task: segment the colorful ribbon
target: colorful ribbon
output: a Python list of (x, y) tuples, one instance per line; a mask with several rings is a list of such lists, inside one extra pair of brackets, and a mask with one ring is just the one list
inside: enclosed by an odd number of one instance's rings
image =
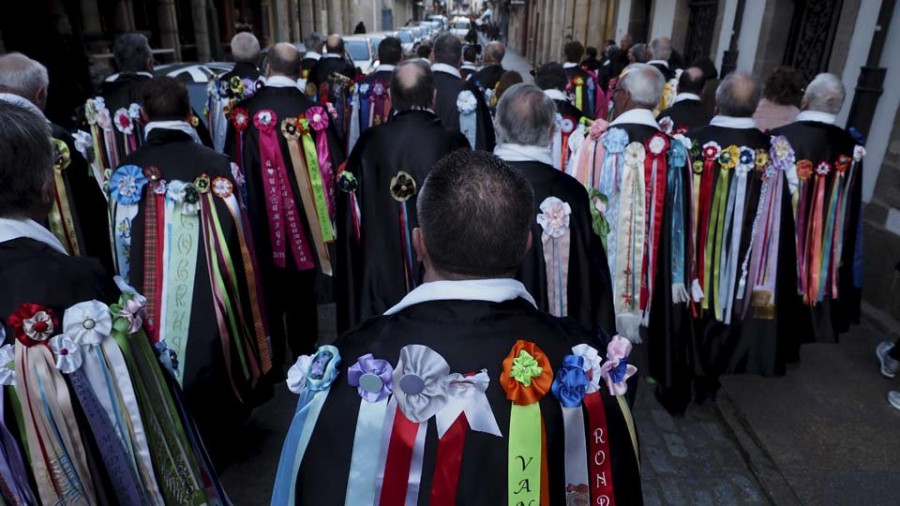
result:
[(547, 280), (547, 293), (551, 314), (560, 317), (568, 316), (568, 278), (571, 235), (569, 226), (571, 211), (569, 204), (553, 196), (546, 198), (540, 205), (540, 212), (536, 220), (543, 230), (541, 240)]
[(350, 469), (345, 497), (345, 505), (374, 504), (376, 493), (376, 482), (378, 475), (379, 457), (388, 405), (388, 399), (393, 390), (393, 367), (385, 360), (376, 359), (370, 354), (364, 354), (347, 370), (349, 386), (356, 387), (361, 399), (354, 436)]

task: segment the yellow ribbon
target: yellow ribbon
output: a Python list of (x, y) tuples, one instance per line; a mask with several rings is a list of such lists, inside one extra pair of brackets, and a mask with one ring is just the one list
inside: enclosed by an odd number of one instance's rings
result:
[(53, 169), (55, 188), (55, 197), (49, 217), (49, 223), (52, 232), (64, 245), (71, 255), (80, 255), (80, 248), (76, 233), (66, 186), (62, 173), (71, 163), (70, 153), (66, 143), (58, 139), (52, 139), (54, 150), (54, 162)]

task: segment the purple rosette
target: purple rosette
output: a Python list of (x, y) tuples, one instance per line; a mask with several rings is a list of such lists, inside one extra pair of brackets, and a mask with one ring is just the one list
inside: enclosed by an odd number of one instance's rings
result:
[(374, 358), (372, 354), (368, 353), (359, 357), (356, 363), (348, 368), (348, 381), (351, 386), (356, 387), (361, 398), (365, 401), (371, 403), (379, 402), (387, 398), (392, 392), (392, 377), (394, 369), (388, 361)]

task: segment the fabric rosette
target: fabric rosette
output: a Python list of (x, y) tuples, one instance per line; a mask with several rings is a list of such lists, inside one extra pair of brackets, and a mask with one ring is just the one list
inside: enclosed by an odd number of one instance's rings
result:
[(707, 160), (714, 160), (718, 158), (722, 150), (720, 145), (714, 141), (709, 141), (702, 146), (702, 156)]
[(329, 116), (323, 108), (319, 106), (314, 106), (307, 109), (305, 116), (310, 127), (317, 132), (323, 130), (329, 126)]
[(723, 169), (730, 170), (736, 166), (739, 160), (740, 154), (740, 148), (735, 145), (729, 145), (729, 146), (721, 150), (718, 159), (720, 165)]
[(670, 117), (666, 116), (658, 120), (658, 124), (661, 130), (665, 133), (671, 135), (674, 129), (674, 122)]
[(117, 130), (125, 135), (131, 135), (134, 130), (133, 118), (129, 115), (129, 111), (124, 108), (120, 108), (115, 112), (114, 119), (115, 126)]
[(358, 181), (354, 175), (350, 172), (346, 171), (342, 171), (338, 177), (338, 188), (342, 191), (346, 193), (355, 193), (358, 188)]
[(801, 181), (807, 180), (812, 176), (813, 170), (813, 166), (812, 161), (806, 159), (802, 159), (804, 160), (799, 160), (796, 164), (797, 173), (798, 177)]
[(56, 366), (58, 370), (64, 374), (71, 374), (80, 368), (83, 362), (83, 358), (80, 347), (76, 343), (71, 337), (65, 334), (60, 334), (49, 340), (50, 347), (56, 359)]
[(82, 346), (100, 345), (104, 339), (109, 336), (112, 330), (112, 319), (107, 306), (99, 301), (93, 300), (76, 304), (65, 311), (63, 321), (63, 332), (69, 336), (78, 344)]
[(465, 136), (469, 142), (471, 148), (476, 150), (477, 132), (477, 116), (476, 112), (478, 103), (476, 98), (473, 92), (469, 90), (463, 90), (458, 94), (456, 104), (458, 110), (460, 130)]
[(860, 145), (855, 145), (853, 152), (853, 159), (857, 162), (861, 161), (866, 154), (866, 150), (864, 146)]
[(262, 132), (266, 132), (267, 133), (273, 131), (275, 126), (277, 117), (273, 111), (268, 109), (263, 109), (256, 113), (253, 118), (253, 123), (256, 128)]
[(603, 137), (603, 143), (608, 153), (616, 154), (624, 152), (629, 142), (629, 137), (626, 131), (621, 128), (610, 128)]
[(441, 380), (450, 373), (449, 365), (443, 357), (429, 347), (418, 345), (408, 345), (401, 349), (400, 357), (393, 373), (394, 394), (399, 409), (408, 420), (417, 423), (426, 422), (448, 403), (448, 396), (445, 385)]
[(541, 489), (542, 475), (547, 472), (546, 453), (542, 440), (542, 422), (539, 401), (551, 390), (553, 379), (553, 372), (547, 356), (535, 343), (519, 340), (515, 344), (503, 362), (500, 383), (507, 397), (513, 403), (510, 418), (508, 453), (508, 500), (510, 504), (542, 504), (542, 494), (546, 495), (549, 491)]
[(546, 198), (540, 205), (541, 213), (537, 216), (536, 220), (543, 230), (541, 238), (543, 255), (548, 279), (547, 288), (551, 312), (556, 316), (563, 317), (567, 315), (567, 294), (570, 247), (571, 242), (570, 231), (571, 207), (565, 202), (556, 197), (551, 196)]
[(632, 349), (632, 344), (629, 340), (617, 335), (608, 343), (606, 361), (602, 364), (600, 372), (602, 378), (605, 382), (610, 393), (617, 396), (624, 396), (627, 392), (627, 386), (626, 381), (637, 372), (637, 368), (628, 363), (628, 357)]
[(238, 132), (244, 132), (249, 125), (250, 121), (250, 117), (248, 111), (243, 108), (237, 107), (232, 110), (231, 118), (234, 126)]
[(112, 211), (113, 219), (110, 224), (118, 273), (127, 279), (130, 270), (131, 226), (132, 220), (138, 215), (138, 205), (141, 199), (143, 189), (148, 181), (141, 168), (136, 165), (125, 165), (118, 168), (111, 176), (109, 182), (109, 194), (112, 200)]
[(300, 395), (296, 410), (284, 442), (277, 471), (271, 502), (273, 506), (295, 504), (295, 493), (297, 474), (314, 428), (327, 398), (330, 388), (338, 376), (341, 357), (337, 348), (329, 345), (320, 346), (314, 355), (301, 355), (288, 372), (287, 386), (292, 392)]
[(112, 198), (121, 205), (136, 205), (140, 200), (143, 187), (148, 182), (141, 168), (135, 165), (125, 165), (118, 168), (113, 174), (110, 180), (110, 193)]
[(589, 483), (588, 462), (585, 458), (587, 451), (587, 444), (582, 406), (590, 382), (584, 369), (584, 358), (577, 355), (568, 355), (564, 357), (562, 365), (557, 368), (551, 389), (554, 395), (560, 402), (564, 423), (566, 498), (566, 504), (589, 504)]
[(568, 355), (564, 357), (562, 365), (557, 369), (551, 386), (551, 390), (553, 394), (560, 402), (564, 408), (574, 408), (580, 406), (585, 395), (590, 382), (584, 369), (584, 359), (576, 355)]
[(601, 138), (609, 129), (609, 122), (603, 119), (596, 119), (590, 126), (588, 130), (589, 137), (593, 140), (597, 140)]
[(783, 171), (788, 170), (794, 166), (795, 162), (795, 153), (787, 138), (781, 135), (772, 138), (771, 143), (770, 154), (772, 162), (776, 169)]

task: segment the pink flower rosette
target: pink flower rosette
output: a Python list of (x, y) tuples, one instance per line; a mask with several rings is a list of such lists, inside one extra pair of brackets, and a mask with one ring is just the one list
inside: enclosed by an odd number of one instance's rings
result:
[(318, 132), (327, 128), (329, 124), (329, 120), (328, 116), (323, 108), (319, 106), (313, 106), (306, 110), (305, 117), (309, 125), (313, 130)]
[(277, 121), (277, 117), (274, 111), (268, 109), (264, 109), (259, 111), (254, 115), (253, 120), (254, 125), (260, 132), (267, 133), (273, 132)]
[(541, 214), (537, 215), (537, 223), (542, 227), (543, 231), (551, 237), (556, 238), (562, 237), (566, 232), (570, 225), (571, 208), (569, 204), (555, 197), (548, 197), (540, 205)]
[(617, 335), (608, 343), (606, 361), (602, 365), (600, 371), (601, 376), (605, 381), (609, 390), (612, 395), (621, 396), (627, 392), (627, 386), (626, 381), (637, 372), (637, 368), (628, 363), (627, 359), (632, 349), (632, 344), (629, 340)]

